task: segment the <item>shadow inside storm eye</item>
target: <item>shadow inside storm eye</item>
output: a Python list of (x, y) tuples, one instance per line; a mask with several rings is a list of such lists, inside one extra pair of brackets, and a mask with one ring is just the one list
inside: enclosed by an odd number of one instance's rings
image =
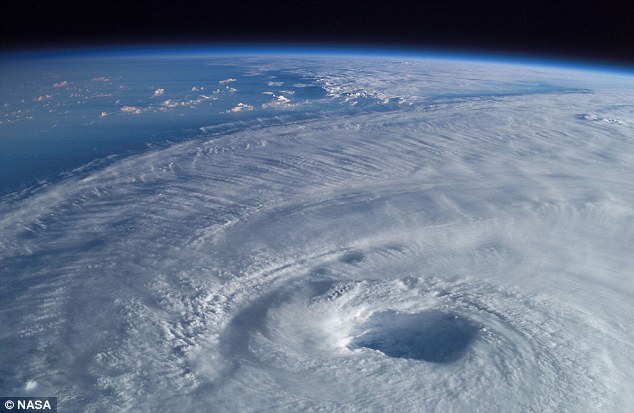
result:
[(421, 313), (409, 314), (390, 311), (378, 313), (372, 316), (365, 326), (366, 332), (352, 340), (349, 347), (354, 348), (362, 347), (377, 350), (390, 357), (413, 359), (437, 363), (451, 363), (462, 358), (475, 338), (479, 329), (475, 323), (461, 316), (436, 310), (429, 310)]

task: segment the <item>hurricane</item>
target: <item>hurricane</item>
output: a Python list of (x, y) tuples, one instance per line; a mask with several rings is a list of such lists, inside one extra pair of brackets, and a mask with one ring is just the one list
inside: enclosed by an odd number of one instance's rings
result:
[[(629, 411), (634, 404), (634, 253), (634, 77), (630, 74), (542, 64), (424, 56), (300, 56), (284, 55), (121, 57), (85, 57), (69, 63), (64, 59), (24, 72), (24, 62), (4, 63), (2, 124), (4, 191), (0, 201), (1, 394), (56, 395), (63, 411), (415, 411)], [(47, 164), (59, 148), (78, 157), (59, 166)], [(24, 160), (21, 144), (35, 146), (42, 155)], [(182, 70), (154, 74), (149, 68), (178, 66)]]

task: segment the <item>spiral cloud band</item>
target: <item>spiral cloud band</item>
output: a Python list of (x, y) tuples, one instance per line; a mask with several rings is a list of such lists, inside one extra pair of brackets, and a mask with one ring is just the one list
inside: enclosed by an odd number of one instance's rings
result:
[[(325, 93), (319, 99), (332, 107), (323, 114), (300, 116), (296, 106), (315, 104), (277, 96), (256, 110), (281, 110), (279, 119), (256, 118), (224, 129), (204, 126), (197, 137), (69, 173), (63, 180), (47, 183), (31, 192), (4, 196), (0, 205), (2, 300), (2, 391), (18, 393), (36, 381), (39, 392), (55, 395), (71, 411), (345, 411), (626, 411), (633, 406), (634, 336), (634, 190), (634, 80), (625, 77), (614, 80), (604, 74), (498, 65), (361, 60), (353, 65), (342, 59), (308, 65), (289, 59), (289, 71)], [(255, 105), (246, 101), (222, 116), (232, 116)], [(255, 78), (278, 69), (258, 63)], [(240, 75), (220, 85), (240, 89)], [(139, 117), (152, 106), (139, 107)]]

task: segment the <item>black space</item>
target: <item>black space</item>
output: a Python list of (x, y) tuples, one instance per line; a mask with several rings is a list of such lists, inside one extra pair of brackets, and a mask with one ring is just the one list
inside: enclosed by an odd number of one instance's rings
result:
[(0, 45), (3, 50), (105, 46), (109, 47), (166, 44), (174, 46), (180, 44), (274, 43), (311, 44), (439, 49), (538, 56), (600, 61), (634, 66), (634, 0), (562, 1), (525, 0), (521, 1), (484, 0), (354, 1), (312, 1), (276, 2), (235, 0), (231, 1), (11, 1), (3, 0), (1, 6)]

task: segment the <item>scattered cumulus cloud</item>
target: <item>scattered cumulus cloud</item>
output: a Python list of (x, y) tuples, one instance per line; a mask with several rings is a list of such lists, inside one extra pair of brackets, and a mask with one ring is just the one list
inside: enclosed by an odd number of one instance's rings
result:
[(107, 117), (108, 115), (108, 113), (104, 111), (102, 113), (101, 111), (100, 117), (103, 118)]
[(240, 102), (242, 103), (239, 103), (234, 107), (226, 111), (226, 113), (235, 113), (245, 111), (251, 111), (255, 108), (251, 105), (247, 104)]
[(291, 100), (282, 95), (277, 96), (273, 94), (273, 100), (270, 102), (262, 104), (263, 109), (272, 108), (289, 107), (293, 105), (288, 104), (292, 101)]
[(238, 80), (234, 78), (227, 78), (229, 79), (221, 80), (220, 79), (219, 83), (225, 85), (223, 84), (233, 83), (231, 82), (235, 82)]
[(281, 86), (285, 83), (282, 81), (268, 81), (265, 83), (269, 86)]
[(180, 101), (178, 100), (168, 99), (160, 103), (161, 108), (159, 109), (164, 110), (168, 108), (187, 107), (193, 107), (198, 105), (206, 101), (211, 100), (215, 100), (218, 98), (214, 96), (204, 95), (202, 94), (195, 98)]
[(46, 94), (48, 95), (42, 95), (37, 97), (33, 99), (34, 101), (39, 102), (47, 100), (52, 99), (52, 95)]
[(121, 106), (121, 111), (135, 115), (138, 115), (142, 113), (143, 111), (143, 109), (139, 107), (135, 106), (123, 106), (122, 108)]
[(152, 97), (158, 97), (163, 95), (165, 91), (165, 89), (163, 88), (157, 88), (154, 92), (154, 93)]
[(161, 106), (168, 108), (173, 108), (177, 107), (181, 105), (181, 102), (174, 101), (171, 99), (167, 99), (161, 103)]
[(64, 80), (65, 81), (58, 82), (53, 84), (53, 88), (64, 88), (69, 86), (70, 84), (68, 81)]

